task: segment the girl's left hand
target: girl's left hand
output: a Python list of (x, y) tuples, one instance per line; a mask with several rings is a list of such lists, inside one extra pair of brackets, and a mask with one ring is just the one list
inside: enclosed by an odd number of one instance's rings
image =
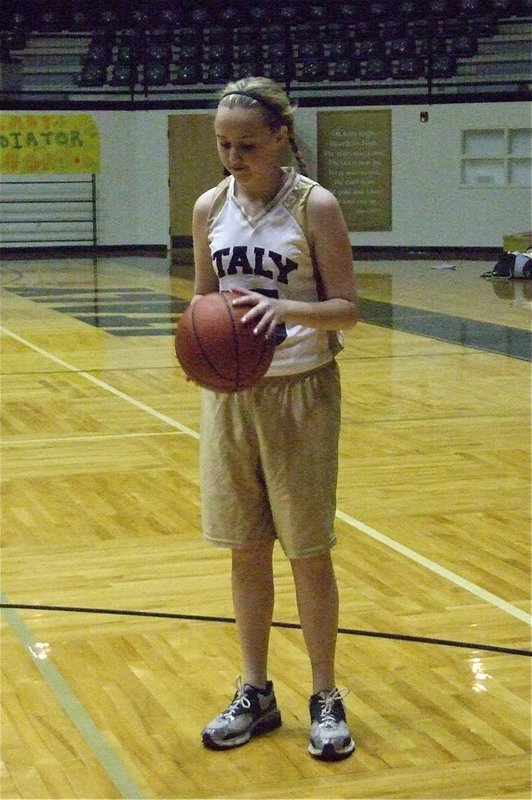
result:
[(268, 297), (256, 292), (240, 288), (232, 290), (237, 292), (243, 296), (231, 302), (235, 306), (250, 306), (249, 310), (242, 318), (242, 323), (253, 325), (253, 332), (256, 334), (263, 332), (268, 339), (274, 337), (277, 326), (285, 321), (286, 310), (284, 301), (280, 299)]

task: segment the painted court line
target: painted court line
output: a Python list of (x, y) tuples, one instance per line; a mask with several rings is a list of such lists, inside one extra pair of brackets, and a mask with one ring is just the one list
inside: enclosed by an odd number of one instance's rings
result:
[(20, 439), (8, 442), (1, 443), (4, 448), (28, 447), (29, 446), (33, 447), (44, 444), (57, 444), (69, 442), (100, 442), (104, 440), (110, 440), (153, 437), (164, 437), (185, 435), (184, 431), (177, 430), (173, 431), (145, 432), (133, 432), (121, 434), (99, 434), (89, 435), (48, 437), (42, 438)]
[(431, 560), (374, 529), (342, 512), (337, 510), (336, 515), (339, 519), (406, 557), (458, 586), (488, 603), (532, 626), (532, 617), (522, 610), (499, 597), (491, 593)]
[(141, 410), (156, 418), (160, 421), (183, 432), (194, 438), (199, 439), (199, 434), (191, 429), (179, 423), (170, 417), (161, 413), (130, 396), (118, 390), (111, 385), (100, 380), (89, 373), (78, 369), (73, 365), (57, 357), (2, 326), (0, 326), (0, 331), (15, 340), (42, 356), (52, 361), (67, 370), (79, 375), (92, 383), (122, 399)]
[[(463, 578), (451, 571), (348, 515), (337, 509), (336, 517), (354, 528), (361, 531), (367, 535), (438, 575), (493, 606), (532, 626), (532, 617), (517, 607), (477, 585)], [(157, 411), (151, 407), (120, 391), (86, 372), (78, 370), (75, 366), (57, 357), (7, 329), (0, 327), (2, 332), (41, 355), (66, 369), (83, 377), (94, 384), (151, 415), (161, 421), (194, 438), (199, 440), (199, 433), (187, 427), (182, 425), (172, 418)]]
[[(28, 628), (13, 608), (3, 608), (2, 613), (19, 641), (30, 654), (33, 662), (46, 682), (53, 691), (61, 706), (88, 745), (105, 772), (124, 798), (135, 800), (144, 798), (143, 792), (110, 747), (91, 718), (85, 710), (49, 657), (42, 645), (35, 640)], [(0, 596), (3, 604), (9, 602), (2, 592)]]

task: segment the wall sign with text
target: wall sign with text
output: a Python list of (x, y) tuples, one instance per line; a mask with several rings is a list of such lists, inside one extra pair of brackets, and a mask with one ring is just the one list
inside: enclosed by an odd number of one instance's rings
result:
[(35, 114), (5, 114), (0, 117), (0, 170), (4, 173), (25, 174), (48, 173), (66, 174), (75, 173), (98, 173), (100, 168), (100, 136), (96, 122), (90, 114), (69, 115), (49, 114), (45, 115)]
[(365, 111), (318, 111), (318, 179), (320, 183), (334, 193), (340, 203), (349, 231), (386, 231), (392, 229), (391, 164), (391, 110), (369, 110)]

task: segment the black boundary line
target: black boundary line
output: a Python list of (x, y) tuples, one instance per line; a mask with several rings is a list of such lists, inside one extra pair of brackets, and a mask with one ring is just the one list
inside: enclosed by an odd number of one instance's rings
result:
[[(156, 612), (121, 609), (112, 609), (35, 604), (7, 603), (1, 602), (0, 608), (19, 610), (53, 611), (115, 615), (184, 620), (189, 621), (215, 622), (235, 624), (236, 620), (230, 617), (184, 614), (169, 612)], [(338, 632), (342, 634), (412, 642), (495, 652), (506, 654), (532, 657), (532, 651), (522, 649), (493, 645), (403, 634), (378, 632), (339, 627)], [(272, 627), (291, 629), (301, 629), (301, 624), (295, 623), (273, 621)]]

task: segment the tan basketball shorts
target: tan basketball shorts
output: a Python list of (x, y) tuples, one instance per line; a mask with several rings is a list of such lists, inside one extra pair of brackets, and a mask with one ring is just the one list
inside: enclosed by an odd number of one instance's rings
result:
[(202, 501), (202, 523), (205, 540), (212, 544), (232, 548), (252, 547), (277, 538), (288, 558), (310, 557), (324, 553), (336, 543), (334, 528), (338, 463), (338, 443), (340, 423), (340, 384), (338, 364), (334, 361), (311, 372), (285, 377), (265, 378), (256, 387), (239, 393), (224, 394), (202, 389), (202, 406), (200, 448), (200, 470)]

